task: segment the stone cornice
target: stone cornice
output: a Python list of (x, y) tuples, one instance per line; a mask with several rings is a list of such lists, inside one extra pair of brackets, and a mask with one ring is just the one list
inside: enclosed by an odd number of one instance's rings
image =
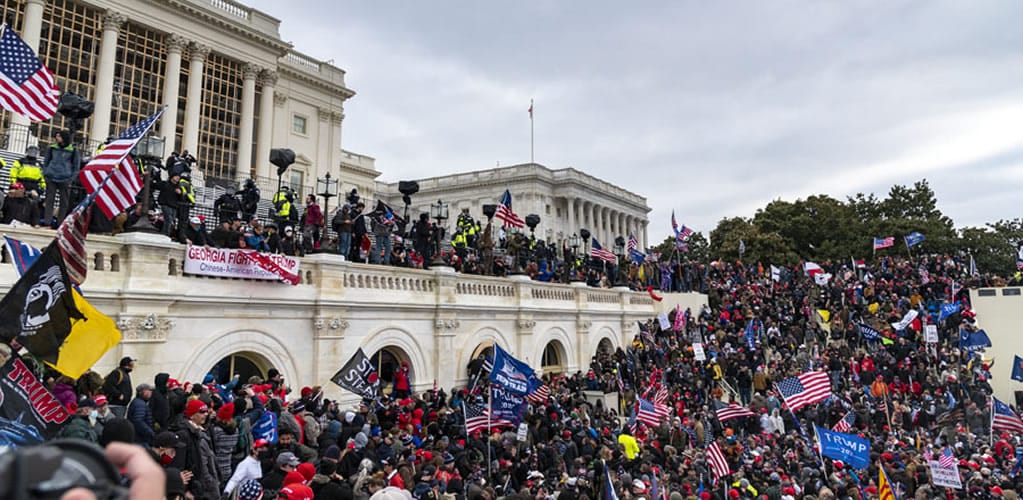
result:
[(302, 71), (297, 70), (281, 64), (277, 69), (279, 73), (300, 81), (322, 90), (332, 93), (336, 92), (341, 94), (342, 100), (346, 100), (355, 96), (356, 92), (346, 87), (322, 80)]
[(162, 4), (180, 11), (186, 15), (201, 20), (227, 31), (258, 42), (272, 49), (282, 56), (292, 48), (291, 44), (243, 25), (214, 12), (200, 8), (191, 3), (179, 0), (149, 0), (155, 3)]

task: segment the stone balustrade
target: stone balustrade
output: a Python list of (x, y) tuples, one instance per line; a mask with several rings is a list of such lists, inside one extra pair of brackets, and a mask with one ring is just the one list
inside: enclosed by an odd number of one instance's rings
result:
[[(539, 368), (542, 360), (557, 360), (543, 369), (573, 371), (586, 368), (595, 349), (624, 346), (635, 333), (635, 321), (651, 319), (661, 308), (646, 293), (534, 282), (520, 277), (501, 278), (458, 274), (448, 268), (421, 270), (350, 263), (333, 254), (316, 254), (300, 259), (300, 283), (294, 286), (268, 281), (183, 275), (185, 247), (157, 234), (129, 233), (116, 236), (90, 235), (86, 245), (91, 269), (82, 290), (88, 300), (119, 323), (124, 339), (98, 365), (100, 371), (111, 368), (121, 356), (139, 357), (138, 380), (149, 380), (162, 370), (184, 380), (198, 380), (220, 360), (229, 355), (244, 355), (261, 369), (277, 368), (296, 384), (335, 386), (325, 383), (359, 347), (370, 356), (384, 348), (412, 366), (416, 387), (427, 388), (436, 380), (445, 385), (464, 380), (466, 363), (490, 344), (497, 343)], [(53, 238), (53, 231), (4, 226), (3, 233), (42, 248)], [(17, 279), (12, 266), (0, 266), (0, 288), (7, 290)], [(693, 306), (706, 299), (700, 295)]]

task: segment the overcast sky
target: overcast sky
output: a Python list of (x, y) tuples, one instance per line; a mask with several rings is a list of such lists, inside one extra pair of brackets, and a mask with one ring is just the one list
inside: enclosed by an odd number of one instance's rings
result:
[(383, 180), (425, 177), (529, 162), (529, 101), (535, 99), (536, 161), (551, 168), (574, 167), (647, 197), (651, 208), (650, 241), (655, 242), (668, 235), (673, 208), (681, 222), (707, 234), (723, 216), (749, 216), (772, 199), (794, 200), (821, 192), (839, 198), (862, 191), (884, 196), (891, 186), (927, 178), (938, 195), (940, 209), (960, 226), (1019, 216), (1023, 187), (1023, 3), (1010, 1), (754, 2), (557, 0), (386, 2), (245, 0), (248, 4), (282, 20), (281, 35), (303, 53), (333, 62), (347, 71), (347, 85), (358, 93), (346, 106), (343, 147), (375, 157)]

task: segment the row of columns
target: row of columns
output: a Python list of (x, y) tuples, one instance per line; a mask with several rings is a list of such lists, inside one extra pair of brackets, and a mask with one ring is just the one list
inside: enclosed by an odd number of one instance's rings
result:
[[(204, 86), (205, 63), (212, 48), (172, 33), (164, 39), (168, 54), (165, 68), (163, 94), (164, 114), (160, 121), (160, 136), (164, 139), (168, 153), (174, 149), (179, 109), (180, 78), (183, 59), (187, 52), (189, 67), (189, 77), (187, 83), (181, 150), (186, 150), (193, 154), (198, 154)], [(255, 117), (255, 101), (257, 78), (262, 87), (261, 118), (257, 141), (260, 158), (268, 157), (271, 147), (274, 105), (274, 94), (278, 76), (274, 70), (248, 63), (243, 66), (242, 99), (241, 114), (239, 124), (239, 147), (236, 166), (236, 177), (239, 182), (251, 175), (253, 167), (252, 148)], [(92, 140), (102, 140), (109, 134), (111, 109), (110, 100), (113, 78), (114, 68), (113, 57), (116, 53), (117, 40), (126, 18), (118, 12), (109, 11), (104, 14), (100, 53), (101, 57), (97, 76), (96, 107), (92, 136)]]
[[(182, 149), (195, 154), (198, 150), (205, 61), (211, 51), (210, 47), (172, 33), (164, 39), (168, 54), (164, 73), (163, 102), (167, 107), (160, 121), (159, 135), (165, 140), (167, 154), (174, 149), (178, 115), (178, 98), (183, 55), (188, 52), (189, 70)], [(239, 148), (236, 168), (239, 181), (249, 176), (253, 165), (252, 146), (255, 112), (256, 81), (262, 86), (261, 117), (257, 138), (257, 158), (268, 158), (271, 147), (275, 90), (278, 76), (273, 69), (263, 68), (253, 64), (246, 64), (243, 69), (242, 106), (239, 129)], [(108, 9), (102, 17), (99, 58), (95, 81), (95, 103), (90, 140), (101, 143), (110, 135), (114, 80), (118, 39), (127, 17), (119, 12)], [(26, 0), (26, 6), (22, 37), (33, 50), (38, 51), (41, 33), (45, 0)], [(14, 113), (12, 123), (28, 126), (28, 120)]]
[(627, 239), (630, 234), (635, 235), (641, 248), (647, 248), (647, 220), (586, 200), (575, 198), (566, 198), (567, 218), (567, 229), (566, 234), (578, 233), (580, 228), (587, 228), (603, 247), (610, 249), (614, 247), (614, 238), (620, 235)]

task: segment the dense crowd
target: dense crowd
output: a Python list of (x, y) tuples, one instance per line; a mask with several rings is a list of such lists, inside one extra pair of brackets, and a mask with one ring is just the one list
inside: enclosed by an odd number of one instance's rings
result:
[[(291, 388), (275, 369), (262, 378), (180, 382), (165, 372), (138, 385), (131, 379), (135, 360), (126, 357), (107, 377), (91, 372), (75, 381), (51, 372), (46, 384), (75, 414), (61, 434), (104, 444), (121, 441), (143, 445), (166, 472), (168, 495), (195, 498), (481, 499), (514, 498), (666, 498), (877, 499), (878, 467), (884, 466), (900, 498), (1014, 498), (1023, 485), (1017, 456), (1022, 435), (990, 430), (991, 362), (959, 348), (960, 329), (971, 331), (983, 323), (970, 310), (965, 267), (950, 257), (926, 256), (913, 259), (886, 258), (861, 268), (850, 263), (823, 266), (832, 279), (820, 285), (800, 267), (772, 271), (760, 265), (713, 263), (699, 277), (710, 299), (703, 310), (671, 312), (667, 329), (652, 317), (629, 346), (595, 353), (586, 371), (544, 376), (550, 395), (532, 402), (524, 415), (524, 426), (465, 431), (465, 407), (484, 404), (488, 397), (486, 363), (476, 359), (468, 368), (469, 385), (412, 394), (413, 376), (403, 364), (380, 398), (348, 406), (324, 398), (322, 387)], [(864, 470), (820, 456), (811, 437), (814, 425), (830, 429), (845, 417), (850, 431), (870, 440), (870, 466)], [(829, 374), (833, 397), (791, 413), (776, 386), (779, 381), (812, 370)], [(955, 455), (964, 489), (948, 490), (931, 485), (926, 459), (944, 453)], [(656, 425), (639, 424), (632, 415), (639, 397), (661, 401), (673, 411)], [(734, 401), (755, 414), (721, 422), (714, 401)], [(724, 452), (730, 474), (716, 478), (705, 453), (712, 442)], [(926, 324), (938, 325), (939, 342), (925, 344), (923, 332)], [(893, 327), (912, 309), (921, 313), (901, 331)], [(884, 339), (865, 340), (859, 325), (874, 327)], [(942, 304), (960, 303), (958, 310), (942, 318)], [(748, 321), (760, 325), (754, 338), (746, 335)]]

